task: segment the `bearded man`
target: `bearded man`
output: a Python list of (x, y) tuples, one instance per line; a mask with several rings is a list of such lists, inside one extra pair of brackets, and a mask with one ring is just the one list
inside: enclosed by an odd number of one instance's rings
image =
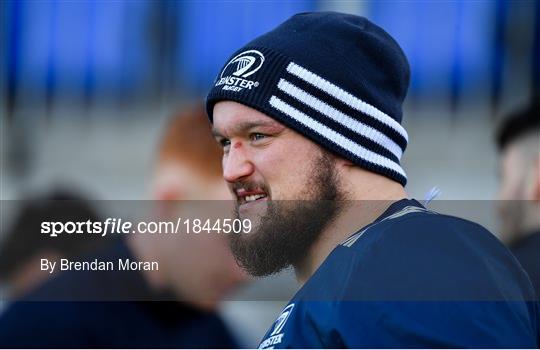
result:
[(362, 17), (331, 12), (296, 14), (272, 31), (257, 38), (233, 54), (224, 66), (207, 98), (207, 108), (216, 140), (223, 148), (223, 175), (236, 199), (238, 217), (253, 220), (254, 233), (232, 237), (232, 248), (239, 263), (253, 275), (266, 276), (293, 265), (301, 287), (263, 338), (259, 348), (464, 347), (537, 347), (539, 310), (530, 281), (508, 250), (488, 231), (475, 223), (429, 211), (414, 199), (408, 199), (404, 188), (407, 178), (399, 162), (409, 139), (402, 125), (402, 104), (409, 84), (409, 68), (407, 60), (399, 45), (384, 30)]

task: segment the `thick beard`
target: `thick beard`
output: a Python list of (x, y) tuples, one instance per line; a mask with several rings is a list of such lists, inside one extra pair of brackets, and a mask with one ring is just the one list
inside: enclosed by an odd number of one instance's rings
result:
[[(326, 152), (314, 161), (311, 171), (314, 175), (306, 185), (306, 190), (299, 196), (306, 200), (282, 201), (268, 201), (265, 215), (260, 218), (258, 225), (252, 233), (232, 235), (230, 243), (232, 251), (238, 263), (249, 273), (254, 276), (267, 276), (279, 272), (285, 268), (298, 265), (306, 256), (310, 248), (319, 237), (325, 228), (336, 218), (340, 211), (343, 195), (340, 189), (338, 176), (334, 166), (335, 158)], [(239, 219), (238, 206), (234, 215)]]

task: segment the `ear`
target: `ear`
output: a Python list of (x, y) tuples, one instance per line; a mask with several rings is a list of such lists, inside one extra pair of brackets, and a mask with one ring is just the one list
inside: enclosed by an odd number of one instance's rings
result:
[(183, 196), (182, 191), (178, 188), (174, 187), (170, 187), (168, 188), (163, 188), (156, 190), (156, 195), (155, 195), (157, 200), (181, 200)]
[(181, 167), (177, 163), (167, 162), (169, 163), (160, 164), (154, 172), (151, 189), (152, 191), (152, 198), (156, 200), (179, 200), (184, 199), (187, 190), (185, 173)]
[(158, 173), (154, 178), (151, 190), (152, 192), (152, 199), (160, 201), (175, 200), (181, 200), (185, 195), (184, 187), (182, 183), (172, 177), (162, 173), (160, 174)]

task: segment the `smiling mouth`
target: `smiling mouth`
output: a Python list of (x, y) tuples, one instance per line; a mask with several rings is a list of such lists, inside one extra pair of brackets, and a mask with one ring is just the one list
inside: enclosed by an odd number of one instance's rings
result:
[(268, 194), (262, 190), (252, 191), (251, 191), (240, 190), (236, 192), (238, 203), (240, 205), (242, 205), (254, 203), (263, 201), (268, 199)]
[(252, 195), (244, 197), (245, 202), (250, 202), (258, 200), (264, 198), (266, 198), (266, 195), (262, 194), (257, 194), (259, 195)]
[(250, 204), (258, 202), (261, 202), (268, 199), (267, 195), (263, 194), (258, 194), (256, 195), (250, 195), (243, 197), (239, 197), (239, 204), (242, 205)]

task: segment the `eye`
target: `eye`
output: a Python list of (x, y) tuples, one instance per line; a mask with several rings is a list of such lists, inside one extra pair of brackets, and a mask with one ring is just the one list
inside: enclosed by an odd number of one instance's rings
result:
[(253, 133), (250, 135), (250, 139), (253, 141), (256, 141), (261, 140), (267, 137), (268, 136), (260, 133)]
[(224, 149), (229, 146), (230, 146), (230, 140), (225, 138), (218, 140), (218, 142), (221, 146)]

